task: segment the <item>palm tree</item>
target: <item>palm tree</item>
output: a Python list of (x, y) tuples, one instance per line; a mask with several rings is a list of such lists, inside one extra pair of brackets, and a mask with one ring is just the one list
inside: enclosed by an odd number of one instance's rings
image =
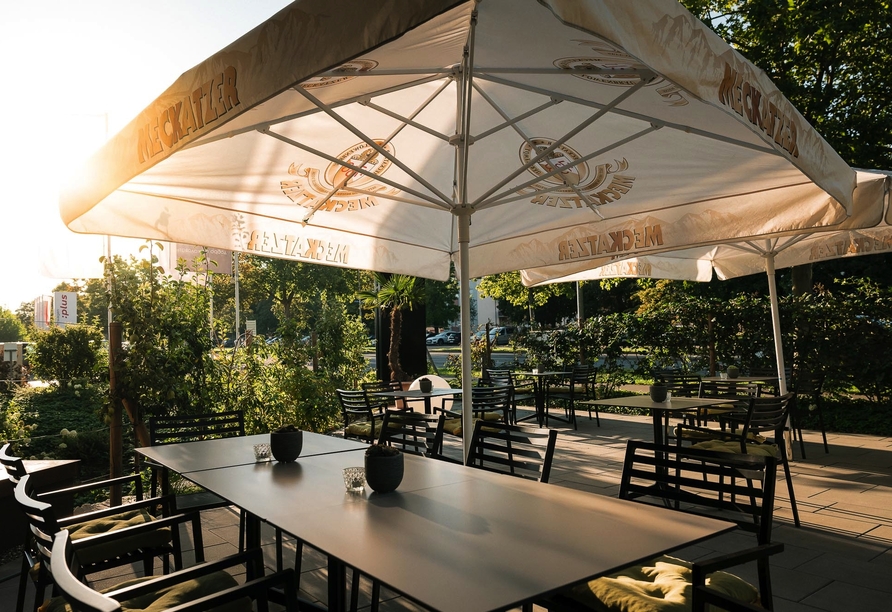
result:
[(417, 305), (424, 301), (424, 293), (420, 286), (416, 285), (416, 277), (396, 274), (386, 275), (375, 273), (374, 278), (377, 289), (373, 291), (361, 291), (357, 295), (368, 308), (390, 309), (390, 342), (388, 356), (392, 381), (403, 381), (408, 380), (408, 376), (402, 369), (399, 358), (399, 349), (401, 334), (402, 313), (403, 309), (411, 310)]

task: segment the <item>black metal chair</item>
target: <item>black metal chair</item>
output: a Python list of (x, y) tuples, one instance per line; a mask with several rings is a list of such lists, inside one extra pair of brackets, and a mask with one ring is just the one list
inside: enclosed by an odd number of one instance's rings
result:
[[(567, 380), (562, 384), (551, 386), (546, 390), (547, 404), (554, 400), (564, 403), (567, 421), (572, 423), (575, 430), (577, 426), (576, 415), (577, 401), (582, 400), (596, 399), (597, 381), (597, 367), (590, 365), (575, 365)], [(590, 421), (594, 410), (597, 427), (601, 427), (597, 405), (585, 404)], [(548, 425), (549, 414), (546, 410), (545, 419), (545, 424)]]
[(412, 412), (403, 412), (389, 411), (384, 414), (383, 421), (377, 443), (397, 447), (403, 452), (428, 457), (437, 457), (442, 454), (444, 415), (429, 415)]
[(356, 390), (349, 390), (337, 389), (336, 393), (341, 407), (344, 426), (344, 437), (358, 439), (372, 444), (378, 437), (384, 414), (387, 410), (388, 404), (386, 398), (373, 397), (366, 391), (362, 389)]
[(719, 405), (699, 408), (690, 415), (685, 415), (684, 419), (687, 423), (702, 426), (711, 421), (717, 421), (724, 415), (734, 412), (742, 413), (747, 410), (750, 398), (761, 396), (761, 385), (754, 382), (736, 382), (730, 379), (719, 381), (701, 381), (697, 398), (716, 398), (727, 399), (729, 402)]
[(700, 389), (701, 377), (696, 374), (691, 374), (675, 370), (663, 370), (655, 373), (654, 376), (655, 381), (660, 381), (667, 386), (668, 391), (675, 397), (697, 397)]
[(517, 408), (519, 404), (532, 402), (535, 403), (535, 389), (533, 381), (524, 381), (518, 380), (515, 372), (509, 369), (487, 369), (484, 373), (483, 383), (492, 386), (505, 386), (510, 387), (511, 391), (509, 401), (510, 408), (509, 419), (510, 424), (517, 424)]
[[(284, 609), (289, 612), (296, 612), (298, 608), (297, 590), (294, 579), (294, 570), (288, 569), (264, 577), (263, 558), (259, 548), (220, 560), (201, 564), (164, 576), (141, 581), (126, 581), (100, 593), (79, 581), (78, 577), (83, 570), (79, 563), (78, 542), (72, 540), (67, 530), (61, 530), (56, 535), (45, 556), (50, 565), (56, 585), (61, 595), (59, 600), (49, 602), (47, 610), (61, 609), (66, 602), (77, 612), (121, 612), (124, 603), (137, 602), (140, 609), (151, 607), (163, 601), (166, 609), (175, 606), (178, 612), (194, 612), (224, 608), (230, 612), (241, 611), (249, 612), (253, 610), (252, 601), (257, 601), (258, 611), (267, 612), (270, 593), (274, 587), (284, 591)], [(229, 571), (239, 574), (242, 564), (247, 568), (247, 579), (240, 585)]]
[[(199, 561), (203, 560), (203, 548), (199, 513), (172, 514), (174, 499), (170, 496), (147, 499), (88, 513), (62, 518), (57, 517), (53, 507), (32, 490), (31, 475), (24, 475), (14, 490), (15, 501), (25, 515), (30, 529), (30, 540), (26, 545), (20, 582), (17, 611), (22, 612), (26, 582), (30, 577), (36, 588), (34, 610), (42, 603), (46, 587), (53, 583), (53, 577), (44, 561), (54, 535), (63, 529), (69, 530), (77, 541), (78, 557), (81, 564), (79, 578), (111, 568), (141, 562), (146, 575), (152, 575), (155, 557), (162, 557), (164, 573), (169, 572), (169, 558), (173, 556), (175, 569), (183, 566), (179, 524), (191, 523), (195, 554)], [(157, 519), (151, 512), (160, 507), (163, 515)], [(94, 485), (85, 485), (75, 489), (88, 490)], [(137, 496), (141, 498), (141, 489), (137, 489)]]
[[(378, 392), (401, 391), (403, 385), (398, 381), (387, 381), (378, 380), (374, 381), (361, 383), (361, 388), (368, 394), (372, 394)], [(395, 398), (392, 404), (388, 402), (388, 409), (393, 409), (404, 410), (408, 409), (407, 401), (403, 398)], [(375, 404), (380, 398), (374, 398)]]
[[(510, 388), (502, 386), (472, 388), (472, 407), (473, 419), (495, 424), (508, 423), (510, 408)], [(461, 402), (456, 401), (451, 410), (447, 410), (435, 407), (434, 412), (441, 412), (449, 418), (444, 422), (444, 432), (461, 437), (463, 432), (462, 412), (458, 409), (462, 407)]]
[[(771, 543), (776, 473), (776, 460), (768, 456), (734, 455), (630, 440), (627, 446), (619, 494), (620, 498), (714, 518), (722, 518), (736, 523), (741, 530), (756, 534), (756, 546), (691, 563), (667, 556), (662, 556), (610, 575), (576, 585), (538, 603), (550, 610), (581, 610), (604, 609), (602, 600), (611, 600), (611, 610), (635, 609), (636, 602), (644, 603), (641, 593), (653, 593), (655, 598), (672, 597), (678, 607), (703, 611), (708, 602), (722, 609), (752, 611), (773, 608), (773, 601), (769, 557), (782, 551), (783, 544)], [(758, 589), (729, 574), (714, 575), (713, 572), (756, 561), (758, 577)], [(737, 599), (742, 594), (749, 595), (749, 602)], [(617, 597), (622, 592), (623, 602)]]
[(829, 448), (823, 414), (823, 393), (824, 375), (814, 375), (797, 381), (793, 389), (794, 397), (794, 404), (791, 409), (791, 426), (799, 441), (802, 458), (806, 458), (805, 446), (801, 426), (803, 415), (813, 411), (817, 416), (825, 453), (829, 453)]
[(731, 413), (723, 416), (722, 421), (725, 425), (722, 430), (718, 430), (684, 425), (677, 426), (679, 446), (684, 439), (691, 439), (698, 435), (709, 437), (692, 445), (692, 448), (724, 453), (771, 456), (779, 460), (784, 469), (795, 527), (799, 527), (800, 523), (784, 436), (790, 411), (793, 401), (793, 395), (789, 393), (783, 396), (752, 397), (749, 401), (749, 406), (745, 414)]
[(507, 424), (492, 424), (478, 419), (475, 424), (467, 464), (472, 467), (527, 478), (544, 483), (548, 482), (557, 439), (557, 430), (537, 429), (529, 429)]
[[(195, 415), (158, 416), (149, 418), (149, 433), (152, 446), (241, 436), (245, 436), (244, 417), (241, 410)], [(208, 491), (191, 487), (188, 491), (175, 494), (175, 506), (178, 511), (202, 511), (231, 506), (228, 501)], [(163, 493), (168, 493), (170, 487), (168, 470), (149, 461), (145, 462), (152, 470), (151, 495), (156, 495), (159, 482)], [(245, 526), (246, 517), (244, 511), (240, 511), (239, 534), (239, 550), (244, 550)]]

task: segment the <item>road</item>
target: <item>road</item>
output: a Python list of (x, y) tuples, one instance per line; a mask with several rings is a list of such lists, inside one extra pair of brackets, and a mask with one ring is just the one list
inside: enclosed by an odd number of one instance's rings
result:
[[(438, 370), (442, 371), (449, 355), (459, 355), (459, 348), (447, 351), (439, 350), (434, 350), (428, 351), (431, 357)], [(496, 352), (492, 354), (493, 363), (496, 367), (508, 363), (513, 363), (515, 359), (515, 353), (511, 352)], [(364, 356), (369, 362), (373, 370), (376, 366), (376, 355), (373, 353), (365, 353)]]

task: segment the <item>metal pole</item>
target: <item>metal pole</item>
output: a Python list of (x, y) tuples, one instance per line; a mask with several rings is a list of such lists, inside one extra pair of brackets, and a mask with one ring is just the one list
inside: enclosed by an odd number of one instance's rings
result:
[(233, 252), (234, 295), (235, 307), (235, 346), (240, 336), (240, 306), (239, 283), (239, 252)]
[(459, 212), (458, 221), (460, 256), (460, 306), (461, 352), (462, 384), (463, 397), (462, 406), (463, 454), (466, 464), (469, 453), (474, 423), (472, 408), (472, 362), (470, 338), (471, 329), (470, 320), (470, 287), (468, 254), (470, 226), (470, 210), (463, 209)]
[[(109, 436), (110, 478), (116, 478), (123, 475), (123, 440), (122, 411), (120, 395), (118, 391), (116, 369), (117, 362), (122, 343), (122, 325), (118, 322), (109, 323), (109, 385), (111, 405), (111, 420), (109, 430)], [(122, 491), (120, 485), (113, 485), (110, 491), (110, 506), (122, 505)]]
[[(778, 300), (775, 273), (775, 254), (772, 250), (765, 254), (766, 264), (766, 272), (768, 279), (772, 321), (780, 395), (785, 395), (787, 391), (783, 350), (782, 343)], [(790, 428), (790, 418), (788, 417), (787, 427), (784, 434), (787, 457), (792, 457), (792, 432)]]

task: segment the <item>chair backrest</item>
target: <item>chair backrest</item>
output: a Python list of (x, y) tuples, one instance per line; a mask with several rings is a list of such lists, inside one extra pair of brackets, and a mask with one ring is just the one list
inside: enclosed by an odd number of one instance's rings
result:
[(390, 411), (385, 413), (380, 433), (378, 439), (378, 444), (385, 444), (397, 447), (407, 453), (431, 457), (436, 457), (442, 454), (444, 414), (432, 415), (410, 412), (396, 412)]
[(761, 385), (754, 382), (735, 382), (732, 380), (723, 380), (719, 381), (701, 381), (699, 388), (698, 397), (707, 398), (715, 397), (746, 401), (753, 397), (758, 397), (761, 393)]
[(66, 600), (73, 609), (79, 612), (117, 612), (121, 610), (121, 605), (115, 600), (92, 589), (78, 579), (79, 567), (71, 542), (68, 530), (60, 530), (55, 536), (50, 549), (47, 553), (50, 560), (51, 570), (55, 584)]
[(472, 467), (540, 481), (544, 483), (548, 482), (556, 444), (557, 430), (531, 429), (503, 424), (493, 424), (480, 420), (475, 422), (467, 464)]
[(743, 529), (755, 533), (759, 544), (770, 544), (774, 503), (776, 475), (776, 459), (769, 456), (722, 453), (630, 440), (627, 445), (619, 493), (619, 498), (667, 507), (695, 514), (730, 520)]
[(10, 452), (11, 444), (7, 443), (0, 448), (0, 464), (4, 467), (10, 481), (15, 487), (19, 482), (27, 473), (21, 457), (13, 456)]
[[(361, 383), (361, 388), (367, 393), (369, 405), (389, 407), (391, 404), (389, 398), (372, 395), (379, 392), (402, 391), (402, 384), (398, 381), (389, 381), (378, 380), (374, 381)], [(407, 407), (404, 398), (393, 399), (393, 406), (403, 409)]]
[(503, 421), (507, 422), (507, 414), (510, 407), (512, 388), (503, 386), (496, 386), (492, 387), (472, 387), (472, 409), (473, 413), (495, 412), (499, 411), (503, 413)]
[(789, 393), (782, 396), (766, 396), (751, 399), (750, 404), (742, 434), (745, 438), (748, 434), (759, 434), (770, 433), (773, 437), (775, 442), (779, 442), (783, 436), (783, 432), (786, 426), (788, 414), (794, 394)]
[(368, 414), (371, 410), (369, 403), (369, 395), (364, 389), (352, 390), (336, 389), (336, 394), (345, 417), (349, 414), (358, 414), (363, 413)]
[(691, 374), (675, 371), (664, 371), (656, 374), (655, 379), (663, 382), (674, 396), (679, 397), (696, 397), (700, 389), (701, 377), (695, 374)]
[(51, 504), (38, 500), (35, 495), (31, 481), (32, 475), (25, 475), (14, 489), (14, 496), (17, 504), (25, 515), (32, 538), (31, 544), (34, 548), (34, 552), (48, 560), (52, 546), (52, 537), (59, 529), (56, 515)]
[(182, 442), (196, 441), (245, 435), (244, 416), (241, 410), (195, 415), (152, 417), (149, 420), (150, 439), (153, 446)]
[(513, 372), (508, 369), (485, 369), (483, 380), (488, 384), (492, 386), (513, 386), (514, 382)]

